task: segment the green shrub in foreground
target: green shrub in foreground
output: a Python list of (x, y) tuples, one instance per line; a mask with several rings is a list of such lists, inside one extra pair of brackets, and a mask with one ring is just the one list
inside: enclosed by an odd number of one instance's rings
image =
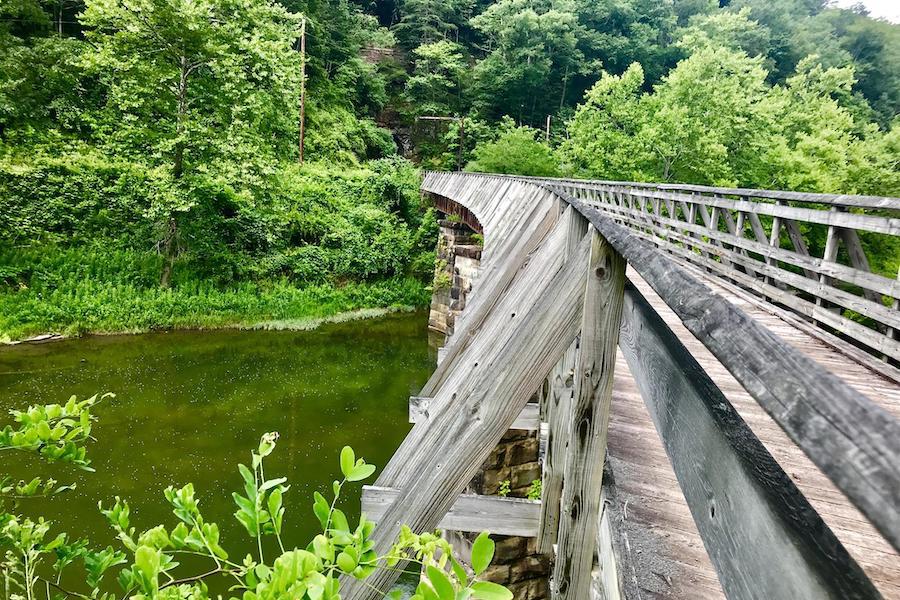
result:
[[(437, 533), (415, 534), (405, 526), (387, 555), (378, 557), (370, 538), (376, 526), (363, 515), (355, 528), (336, 504), (346, 484), (368, 479), (376, 469), (344, 446), (339, 459), (343, 478), (332, 483), (332, 502), (316, 491), (312, 510), (323, 530), (304, 548), (286, 549), (281, 537), (286, 510), (284, 499), (290, 487), (284, 477), (269, 479), (264, 475), (264, 461), (275, 449), (278, 433), (264, 434), (257, 449), (251, 452), (251, 466), (237, 465), (245, 486), (232, 494), (237, 510), (234, 515), (249, 536), (257, 541), (258, 553), (240, 559), (229, 555), (217, 524), (205, 521), (192, 484), (164, 490), (176, 520), (175, 526), (160, 525), (139, 533), (130, 523), (130, 506), (119, 497), (111, 507), (101, 507), (123, 548), (92, 549), (86, 540), (72, 540), (64, 533), (50, 534), (52, 523), (42, 518), (35, 520), (7, 511), (7, 506), (34, 497), (66, 491), (49, 481), (14, 482), (0, 472), (0, 550), (4, 550), (3, 567), (5, 589), (9, 598), (32, 600), (112, 600), (118, 596), (101, 589), (108, 571), (118, 571), (117, 580), (126, 597), (132, 600), (206, 600), (210, 595), (205, 580), (225, 576), (231, 584), (229, 597), (235, 600), (340, 600), (340, 576), (366, 579), (379, 568), (395, 568), (402, 560), (421, 565), (419, 586), (411, 600), (512, 600), (512, 593), (500, 585), (477, 580), (493, 560), (494, 544), (484, 532), (473, 543), (471, 572), (454, 557), (451, 545)], [(85, 450), (94, 417), (90, 412), (98, 400), (97, 396), (78, 402), (74, 396), (64, 405), (31, 406), (26, 411), (13, 411), (14, 424), (0, 429), (0, 450), (37, 454), (49, 462), (67, 463), (82, 469), (91, 469)], [(207, 570), (186, 577), (179, 568), (179, 556), (190, 554), (207, 560)], [(61, 585), (63, 571), (78, 568), (84, 591), (71, 590)], [(262, 539), (275, 538), (280, 554), (274, 558), (264, 556)], [(399, 599), (399, 592), (387, 596)]]

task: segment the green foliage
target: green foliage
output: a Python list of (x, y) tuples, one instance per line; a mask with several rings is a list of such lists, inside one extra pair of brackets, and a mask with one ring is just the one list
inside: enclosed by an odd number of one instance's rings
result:
[(677, 182), (824, 192), (900, 194), (900, 188), (894, 187), (896, 165), (871, 153), (872, 145), (880, 150), (891, 144), (894, 132), (881, 132), (871, 124), (860, 123), (846, 103), (852, 96), (854, 76), (851, 68), (822, 66), (814, 56), (800, 62), (797, 72), (782, 85), (769, 86), (762, 58), (749, 56), (743, 51), (714, 45), (708, 38), (649, 94), (641, 90), (643, 81), (641, 65), (634, 65), (621, 77), (603, 74), (569, 124), (569, 137), (561, 149), (568, 171), (606, 179)]
[(542, 496), (542, 479), (536, 479), (531, 482), (528, 490), (526, 495), (527, 499), (535, 501), (540, 500)]
[(501, 497), (507, 497), (511, 492), (511, 481), (507, 479), (500, 482), (499, 488), (497, 494)]
[[(68, 463), (84, 470), (91, 470), (84, 445), (90, 438), (92, 423), (91, 407), (113, 394), (106, 394), (99, 398), (95, 395), (85, 400), (79, 401), (73, 395), (65, 405), (55, 404), (30, 406), (26, 411), (12, 410), (11, 414), (16, 426), (7, 425), (0, 432), (0, 451), (14, 450), (37, 453), (47, 461)], [(34, 484), (28, 484), (27, 488), (34, 489)]]
[[(400, 561), (412, 561), (424, 567), (414, 599), (454, 600), (461, 597), (485, 600), (512, 600), (512, 594), (504, 587), (477, 580), (493, 559), (493, 543), (484, 532), (474, 543), (471, 573), (454, 557), (451, 545), (437, 533), (416, 534), (404, 526), (391, 550), (382, 558), (376, 554), (371, 536), (376, 526), (363, 515), (354, 528), (336, 505), (346, 484), (368, 479), (376, 469), (345, 446), (340, 455), (340, 468), (344, 479), (333, 481), (331, 502), (316, 491), (312, 510), (322, 529), (305, 548), (286, 549), (281, 536), (286, 510), (284, 499), (290, 488), (284, 477), (266, 478), (264, 464), (277, 445), (278, 433), (263, 434), (257, 449), (251, 452), (250, 466), (238, 465), (244, 489), (232, 494), (237, 510), (234, 516), (249, 536), (257, 541), (257, 556), (248, 555), (240, 562), (231, 559), (217, 524), (204, 519), (193, 484), (166, 488), (164, 494), (175, 518), (175, 526), (162, 524), (140, 532), (131, 524), (131, 509), (127, 501), (117, 497), (112, 505), (98, 507), (114, 531), (122, 548), (91, 549), (87, 540), (70, 541), (66, 533), (51, 534), (52, 523), (42, 518), (33, 519), (7, 512), (0, 514), (0, 549), (4, 550), (3, 564), (5, 589), (16, 599), (96, 598), (100, 600), (115, 597), (100, 588), (108, 572), (117, 570), (116, 581), (130, 600), (209, 599), (206, 580), (223, 575), (232, 581), (231, 598), (258, 599), (338, 600), (342, 574), (364, 580), (383, 565), (393, 569)], [(13, 415), (18, 427), (7, 426), (0, 441), (0, 448), (36, 452), (50, 462), (69, 462), (85, 468), (84, 444), (90, 436), (91, 409), (97, 401), (97, 396), (79, 403), (74, 397), (65, 405), (35, 406)], [(182, 555), (199, 556), (213, 567), (194, 575), (176, 578)], [(275, 538), (279, 554), (268, 562), (263, 554), (263, 538)], [(82, 582), (75, 591), (60, 586), (64, 570), (70, 573), (78, 562), (82, 570), (65, 580)], [(47, 452), (64, 442), (78, 449), (73, 460), (69, 453)], [(36, 495), (15, 490), (16, 498)], [(4, 487), (4, 499), (11, 493)]]
[(462, 90), (461, 82), (464, 72), (465, 65), (459, 44), (445, 40), (428, 44), (424, 44), (416, 48), (413, 52), (415, 62), (412, 74), (405, 83), (405, 95), (417, 115), (445, 115), (454, 113), (459, 109)]
[(365, 167), (338, 169), (322, 165), (286, 166), (257, 202), (227, 187), (206, 190), (210, 210), (195, 210), (194, 217), (181, 225), (181, 233), (191, 240), (174, 262), (169, 291), (157, 285), (166, 260), (157, 249), (159, 229), (145, 215), (152, 209), (146, 193), (157, 185), (154, 174), (132, 163), (112, 161), (94, 153), (69, 158), (41, 158), (28, 162), (18, 156), (0, 160), (0, 206), (0, 338), (15, 339), (31, 333), (136, 330), (164, 327), (251, 324), (261, 321), (330, 316), (340, 311), (391, 306), (424, 306), (428, 301), (425, 285), (432, 276), (434, 239), (438, 228), (432, 212), (423, 213), (418, 192), (419, 175), (407, 162), (396, 159), (371, 160)]
[(501, 125), (502, 130), (496, 140), (475, 146), (474, 159), (465, 166), (468, 171), (491, 173), (502, 173), (548, 177), (557, 176), (560, 171), (556, 157), (549, 145), (536, 139), (541, 135), (539, 131), (526, 126), (515, 127), (510, 119), (506, 119)]

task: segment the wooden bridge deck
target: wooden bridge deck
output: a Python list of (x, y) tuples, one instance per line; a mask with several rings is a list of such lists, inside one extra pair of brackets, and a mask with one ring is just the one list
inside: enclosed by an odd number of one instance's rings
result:
[[(665, 451), (620, 350), (617, 361), (609, 430), (609, 454), (618, 493), (618, 513), (622, 517), (642, 598), (689, 598), (694, 600), (717, 599), (725, 597)], [(733, 404), (743, 418), (861, 566), (886, 599), (900, 599), (900, 557), (869, 522), (789, 438), (718, 361), (632, 268), (627, 275)], [(763, 307), (759, 302), (718, 279), (693, 270), (694, 275), (794, 347), (826, 367), (895, 416), (900, 418), (900, 385), (857, 361)]]
[[(594, 592), (609, 600), (641, 598), (840, 600), (900, 599), (900, 375), (874, 357), (900, 363), (900, 281), (870, 271), (860, 236), (900, 236), (900, 199), (600, 181), (548, 180), (453, 173), (428, 173), (422, 188), (458, 216), (476, 218), (485, 239), (478, 275), (437, 368), (420, 394), (425, 411), (376, 482), (385, 498), (373, 540), (378, 553), (391, 547), (390, 529), (404, 523), (416, 530), (430, 530), (449, 518), (463, 531), (481, 531), (484, 517), (519, 510), (510, 499), (460, 496), (511, 426), (521, 420), (537, 391), (541, 403), (530, 429), (547, 431), (540, 503), (530, 509), (528, 533), (551, 565), (550, 590), (552, 600), (586, 600)], [(813, 257), (800, 228), (816, 230), (825, 243)], [(372, 590), (349, 582), (347, 600), (369, 600)], [(371, 583), (388, 585), (396, 574), (378, 572)], [(826, 333), (823, 328), (854, 341), (855, 349)], [(604, 456), (609, 456), (612, 478), (604, 476)], [(478, 513), (473, 503), (495, 507)]]

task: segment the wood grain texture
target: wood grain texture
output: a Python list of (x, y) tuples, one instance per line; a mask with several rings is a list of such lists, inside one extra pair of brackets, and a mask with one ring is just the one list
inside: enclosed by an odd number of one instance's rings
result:
[[(830, 308), (828, 299), (835, 299), (840, 293), (835, 290), (835, 294), (823, 293), (816, 297), (816, 302), (811, 302), (759, 279), (730, 268), (719, 262), (698, 255), (682, 247), (669, 245), (663, 246), (657, 237), (635, 230), (636, 236), (670, 254), (698, 265), (736, 282), (748, 289), (755, 290), (765, 297), (791, 307), (796, 312), (824, 324), (876, 351), (896, 359), (900, 361), (900, 344), (891, 338), (842, 315)], [(772, 272), (769, 267), (757, 263), (758, 266), (747, 266), (746, 269), (753, 274)], [(895, 317), (885, 318), (890, 324), (898, 321)], [(856, 298), (857, 303), (869, 302), (861, 298)], [(791, 274), (792, 279), (801, 277)], [(789, 278), (778, 276), (779, 280)], [(824, 285), (813, 282), (812, 285)]]
[(564, 184), (572, 189), (590, 191), (606, 186), (613, 186), (619, 189), (667, 190), (693, 193), (708, 196), (729, 196), (775, 200), (785, 200), (793, 202), (840, 206), (847, 207), (899, 211), (900, 207), (900, 199), (888, 197), (853, 195), (846, 195), (740, 188), (730, 188), (683, 184), (613, 181), (558, 178), (516, 177), (518, 179), (543, 183)]
[[(816, 298), (857, 312), (890, 327), (900, 326), (900, 312), (868, 299), (850, 293), (831, 285), (827, 276), (820, 274), (820, 280), (811, 280), (799, 274), (754, 259), (744, 254), (721, 248), (697, 238), (666, 229), (650, 221), (636, 219), (629, 215), (618, 215), (616, 220), (633, 228), (636, 234), (665, 251), (693, 261), (691, 248), (703, 251), (704, 255), (697, 255), (706, 271), (712, 269), (728, 277), (739, 279), (745, 286), (773, 299), (793, 307), (795, 311), (822, 322), (878, 351), (900, 359), (900, 344), (895, 344), (891, 338), (877, 330), (867, 327), (832, 310), (816, 308), (820, 303), (812, 303), (796, 296), (796, 292), (784, 289), (787, 285)], [(740, 277), (744, 273), (765, 277), (765, 281), (752, 277)], [(709, 257), (709, 253), (718, 255), (722, 261), (714, 261)], [(742, 267), (744, 272), (735, 269), (734, 264)], [(774, 283), (786, 284), (776, 288)], [(650, 234), (644, 233), (643, 229), (649, 230)], [(680, 244), (669, 244), (671, 240)]]
[[(887, 600), (900, 600), (900, 556), (871, 524), (816, 466), (696, 337), (689, 332), (679, 318), (632, 268), (627, 275), (725, 395), (877, 587)], [(620, 495), (628, 502), (628, 514), (634, 519), (638, 513), (649, 531), (660, 532), (664, 544), (654, 552), (671, 558), (678, 564), (689, 559), (689, 570), (696, 568), (695, 548), (702, 547), (698, 533), (688, 534), (695, 527), (683, 499), (668, 488), (678, 489), (664, 449), (649, 439), (657, 437), (645, 431), (648, 416), (621, 356), (617, 363), (617, 377), (610, 429), (610, 455), (623, 472), (616, 480)], [(720, 279), (694, 271), (711, 288), (796, 349), (836, 373), (852, 388), (867, 395), (896, 418), (900, 418), (900, 385), (871, 370), (874, 360), (860, 364), (822, 340), (820, 330), (808, 324), (806, 328), (798, 328), (796, 316), (790, 319), (767, 303)], [(688, 571), (681, 575), (672, 575), (673, 585), (695, 581)], [(693, 597), (683, 588), (677, 591), (673, 588), (674, 597)]]
[[(673, 217), (654, 217), (653, 222), (660, 226), (707, 237), (717, 242), (738, 248), (746, 255), (746, 251), (751, 251), (769, 260), (775, 260), (805, 269), (809, 277), (816, 278), (813, 274), (820, 274), (887, 295), (900, 295), (900, 284), (895, 280), (857, 268), (810, 256), (798, 228), (794, 222), (785, 220), (785, 228), (791, 233), (791, 238), (796, 247), (799, 241), (800, 249), (794, 252), (747, 239), (736, 233), (740, 228), (732, 222), (729, 211), (723, 211), (721, 215), (728, 215), (725, 222), (730, 224), (728, 233), (679, 220)], [(636, 217), (641, 215), (630, 209), (592, 201), (592, 204), (599, 205), (615, 214)]]
[(654, 421), (723, 588), (728, 598), (877, 598), (881, 596), (856, 563), (681, 342), (633, 286), (626, 287), (621, 348)]
[[(622, 357), (616, 366), (614, 401), (610, 426), (610, 461), (616, 466), (619, 499), (613, 498), (618, 510), (613, 525), (636, 560), (631, 569), (622, 574), (626, 582), (634, 582), (641, 597), (721, 600), (722, 590), (666, 455)], [(887, 599), (900, 600), (900, 557), (786, 433), (773, 414), (773, 408), (751, 397), (744, 388), (756, 378), (781, 375), (756, 364), (740, 381), (712, 354), (709, 336), (722, 336), (729, 328), (698, 328), (697, 321), (684, 322), (685, 307), (676, 304), (677, 314), (646, 284), (641, 288)], [(854, 394), (879, 401), (896, 418), (900, 417), (900, 388), (830, 349), (795, 316), (793, 321), (758, 308), (766, 303), (756, 299), (745, 300), (708, 273), (694, 272), (683, 257), (676, 257), (687, 271), (758, 325), (820, 365), (813, 377), (822, 370), (840, 378)], [(528, 220), (528, 206), (553, 206), (549, 213), (558, 214), (558, 201), (547, 200), (547, 192), (527, 194), (524, 189), (548, 182), (515, 177), (440, 174), (438, 186), (450, 197), (462, 191), (461, 200), (479, 203), (478, 217), (495, 224), (495, 232), (515, 230), (511, 225), (517, 217)], [(722, 243), (744, 257), (757, 254), (753, 219), (745, 213), (700, 203), (703, 208), (694, 213), (696, 232), (682, 220), (675, 231), (715, 245), (714, 234), (731, 235), (744, 241)], [(896, 298), (896, 280), (869, 279), (864, 271), (808, 255), (794, 238), (799, 232), (794, 221), (780, 217), (797, 252), (770, 246), (769, 235), (760, 264), (782, 262), (800, 267), (810, 279), (854, 277)], [(605, 193), (589, 186), (578, 191), (578, 197), (593, 203), (604, 202), (602, 210), (617, 217), (613, 209), (620, 206), (635, 211), (643, 219), (659, 223), (662, 218), (683, 219), (691, 208), (683, 199), (691, 195), (636, 198), (621, 186)], [(459, 393), (479, 363), (470, 356), (484, 356), (485, 338), (492, 341), (510, 333), (490, 320), (473, 329), (471, 345), (449, 364), (444, 388)], [(495, 296), (505, 309), (519, 310), (520, 315), (534, 307), (534, 298), (512, 302), (508, 293), (517, 279), (536, 267), (537, 254), (526, 255), (504, 289)], [(790, 361), (788, 376), (775, 401), (789, 404), (792, 400), (791, 385), (805, 385), (805, 376), (793, 376), (790, 368), (803, 373), (804, 363)], [(797, 420), (790, 426), (805, 428), (804, 413), (790, 406), (781, 414)], [(740, 350), (744, 323), (738, 321), (731, 344)], [(488, 244), (485, 254), (502, 261), (504, 253), (496, 250), (503, 245)], [(656, 261), (657, 243), (635, 247)], [(804, 392), (798, 395), (801, 404), (815, 403), (817, 397)], [(760, 274), (750, 267), (748, 276), (737, 264), (733, 271), (756, 280)], [(755, 190), (737, 194), (750, 203), (760, 196)], [(715, 216), (720, 216), (728, 233), (715, 231)], [(696, 217), (710, 216), (710, 227), (696, 225)], [(492, 285), (492, 277), (477, 282), (473, 297), (478, 297), (479, 285)], [(853, 206), (860, 198), (847, 197), (847, 203), (836, 202), (836, 206)], [(528, 277), (531, 288), (542, 285), (540, 278)], [(686, 287), (681, 295), (697, 294), (698, 288)], [(895, 198), (880, 208), (900, 207)], [(770, 197), (777, 202), (787, 197), (776, 192)], [(830, 390), (828, 384), (817, 388), (818, 392)], [(816, 434), (819, 423), (805, 433)], [(863, 198), (860, 208), (871, 208)], [(834, 242), (842, 229), (835, 227)], [(783, 260), (786, 252), (795, 263)], [(769, 359), (780, 360), (778, 352)], [(640, 229), (646, 235), (646, 221)]]
[[(535, 431), (540, 430), (540, 425), (539, 404), (530, 402), (524, 407), (522, 411), (509, 428), (514, 430)], [(411, 396), (409, 403), (409, 422), (413, 424), (429, 420), (430, 415), (429, 406), (432, 399), (416, 396)]]
[[(461, 494), (437, 525), (440, 529), (477, 533), (488, 531), (495, 535), (534, 537), (537, 533), (540, 515), (540, 502), (519, 498), (509, 498), (471, 494)], [(370, 521), (380, 522), (389, 508), (399, 495), (399, 490), (375, 486), (364, 486), (362, 493), (362, 510)]]
[(592, 580), (593, 554), (583, 551), (595, 542), (600, 514), (601, 491), (616, 351), (621, 321), (625, 267), (624, 259), (591, 227), (592, 243), (585, 288), (579, 352), (575, 370), (575, 391), (571, 418), (566, 436), (569, 446), (566, 455), (557, 551), (551, 588), (553, 599), (577, 600), (589, 597)]
[[(564, 482), (569, 426), (572, 415), (572, 406), (574, 391), (574, 383), (573, 378), (576, 366), (579, 344), (576, 339), (567, 350), (560, 361), (551, 372), (549, 378), (549, 395), (546, 408), (548, 423), (548, 430), (546, 450), (542, 464), (542, 502), (541, 523), (537, 540), (538, 552), (550, 555), (557, 541), (559, 529), (560, 507)], [(565, 253), (569, 257), (587, 232), (589, 223), (569, 205), (562, 215), (560, 227), (565, 231), (566, 245)]]
[[(535, 263), (539, 275), (548, 270), (546, 281), (535, 289), (530, 281), (517, 278), (506, 294), (537, 293), (538, 299), (528, 312), (518, 314), (497, 310), (485, 321), (485, 328), (495, 321), (516, 324), (499, 330), (505, 333), (486, 345), (476, 368), (465, 369), (469, 384), (456, 388), (442, 386), (435, 398), (447, 394), (427, 424), (416, 425), (389, 464), (391, 471), (390, 479), (398, 483), (385, 486), (401, 489), (400, 494), (386, 511), (381, 524), (372, 537), (376, 552), (384, 554), (402, 523), (419, 532), (434, 529), (475, 474), (576, 335), (581, 318), (581, 304), (589, 242), (586, 237), (572, 257), (561, 266), (544, 253), (551, 247), (545, 244), (537, 250)], [(352, 600), (372, 597), (372, 589), (347, 579), (341, 595)], [(368, 583), (379, 589), (386, 589), (396, 578), (397, 572), (379, 570)], [(382, 480), (388, 472), (387, 467), (377, 483), (384, 486)]]
[(546, 451), (541, 464), (542, 486), (542, 509), (537, 543), (538, 552), (551, 556), (558, 537), (561, 500), (563, 487), (568, 439), (566, 435), (571, 416), (572, 398), (574, 390), (573, 378), (578, 350), (578, 344), (575, 340), (554, 368), (548, 378), (549, 390), (546, 409), (547, 415), (547, 425)]
[[(860, 214), (841, 211), (824, 211), (815, 209), (763, 202), (756, 202), (749, 200), (757, 194), (742, 194), (739, 199), (735, 199), (697, 194), (687, 194), (635, 188), (629, 188), (626, 193), (634, 198), (647, 199), (669, 199), (685, 202), (689, 205), (711, 207), (741, 212), (751, 215), (750, 219), (758, 219), (758, 215), (764, 215), (819, 224), (892, 235), (900, 235), (900, 218), (886, 217)], [(552, 185), (572, 196), (571, 191), (578, 186), (560, 185), (548, 180), (547, 185)], [(590, 184), (595, 190), (610, 191), (613, 185)]]

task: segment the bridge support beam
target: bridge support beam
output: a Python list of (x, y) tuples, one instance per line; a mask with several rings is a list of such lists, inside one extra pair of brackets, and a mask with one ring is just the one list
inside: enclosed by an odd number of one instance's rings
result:
[(625, 276), (625, 261), (595, 229), (591, 228), (592, 243), (585, 288), (580, 343), (574, 378), (575, 392), (568, 432), (569, 447), (566, 455), (557, 552), (552, 582), (552, 599), (578, 600), (590, 597), (594, 553), (584, 551), (595, 543), (599, 521), (602, 483), (617, 345), (622, 317)]

